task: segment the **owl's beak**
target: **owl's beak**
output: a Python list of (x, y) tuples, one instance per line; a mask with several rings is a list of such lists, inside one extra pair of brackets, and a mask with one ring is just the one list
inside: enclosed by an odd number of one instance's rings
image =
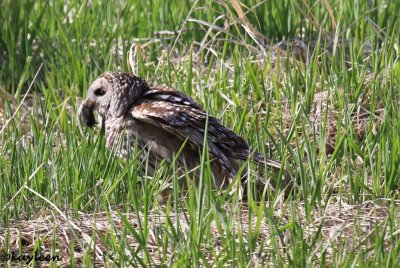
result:
[(79, 117), (81, 124), (88, 127), (92, 127), (97, 123), (95, 119), (94, 113), (95, 105), (94, 101), (89, 99), (87, 99), (80, 105), (79, 112)]

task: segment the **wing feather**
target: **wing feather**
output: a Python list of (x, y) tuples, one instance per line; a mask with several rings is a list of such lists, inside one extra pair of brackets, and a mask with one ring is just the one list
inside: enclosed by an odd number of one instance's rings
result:
[[(132, 107), (131, 112), (134, 117), (152, 124), (160, 125), (165, 129), (183, 139), (187, 139), (196, 146), (202, 146), (204, 138), (204, 133), (206, 125), (207, 113), (191, 98), (172, 88), (158, 86), (152, 88), (146, 92), (140, 102)], [(217, 118), (210, 116), (208, 118), (208, 136), (210, 153), (215, 156), (221, 158), (223, 162), (230, 162), (226, 159), (232, 157), (237, 159), (246, 160), (249, 156), (251, 152), (248, 144), (243, 138), (221, 124)], [(277, 161), (273, 160), (255, 152), (252, 157), (256, 162), (265, 164), (279, 170), (282, 165)], [(226, 165), (229, 170), (233, 167)]]
[[(173, 105), (165, 101), (153, 100), (143, 100), (139, 103), (130, 109), (130, 114), (136, 119), (160, 127), (180, 138), (183, 141), (187, 139), (192, 148), (196, 148), (199, 149), (203, 147), (205, 122), (202, 124), (199, 123), (199, 118), (194, 118), (186, 111), (190, 109), (188, 106), (174, 103)], [(220, 167), (227, 176), (226, 179), (231, 180), (235, 175), (235, 171), (227, 157), (213, 141), (209, 140), (208, 145), (210, 155), (215, 158), (214, 161), (217, 161)]]

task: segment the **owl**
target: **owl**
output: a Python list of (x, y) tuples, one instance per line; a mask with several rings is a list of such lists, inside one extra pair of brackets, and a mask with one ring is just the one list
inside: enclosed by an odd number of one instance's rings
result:
[(225, 189), (232, 181), (241, 167), (242, 163), (250, 157), (256, 162), (271, 167), (276, 170), (281, 169), (281, 163), (250, 150), (248, 143), (241, 137), (221, 124), (218, 119), (208, 115), (201, 106), (192, 99), (181, 92), (169, 87), (155, 86), (150, 87), (145, 80), (131, 74), (119, 72), (105, 72), (94, 81), (88, 89), (87, 98), (82, 104), (79, 111), (81, 122), (90, 128), (97, 123), (93, 112), (97, 112), (104, 130), (107, 148), (113, 151), (117, 148), (119, 154), (126, 158), (135, 146), (141, 151), (141, 155), (148, 157), (146, 163), (148, 172), (153, 172), (159, 162), (164, 160), (168, 163), (175, 162), (183, 171), (194, 170), (199, 165), (205, 141), (209, 153), (210, 165), (214, 180), (214, 186)]

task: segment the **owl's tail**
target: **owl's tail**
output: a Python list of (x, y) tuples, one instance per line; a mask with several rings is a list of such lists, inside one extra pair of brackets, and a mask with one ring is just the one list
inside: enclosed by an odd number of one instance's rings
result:
[[(290, 172), (284, 168), (282, 166), (281, 162), (275, 160), (264, 156), (262, 154), (255, 152), (253, 156), (254, 161), (261, 165), (265, 165), (272, 168), (274, 171), (279, 173), (282, 172), (282, 176), (280, 179), (280, 186), (282, 189), (291, 185), (293, 185), (293, 178)], [(257, 188), (262, 192), (267, 185), (271, 189), (271, 185), (270, 181), (265, 181), (265, 180), (264, 176), (259, 176), (256, 183), (257, 183)]]
[(263, 155), (259, 153), (255, 152), (253, 155), (253, 158), (257, 163), (266, 165), (276, 170), (280, 170), (282, 166), (280, 162), (270, 158), (266, 157)]

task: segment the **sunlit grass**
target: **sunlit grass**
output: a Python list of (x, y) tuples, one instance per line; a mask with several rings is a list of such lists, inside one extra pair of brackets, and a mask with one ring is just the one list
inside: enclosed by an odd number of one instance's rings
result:
[[(252, 266), (257, 263), (262, 266), (396, 266), (400, 253), (399, 232), (400, 122), (400, 86), (398, 1), (359, 2), (356, 6), (352, 1), (269, 1), (250, 1), (245, 2), (189, 1), (179, 4), (173, 1), (122, 1), (118, 2), (76, 1), (3, 1), (0, 5), (0, 84), (20, 102), (31, 83), (33, 93), (28, 96), (32, 111), (28, 114), (29, 134), (21, 127), (23, 112), (19, 112), (0, 136), (0, 235), (13, 228), (23, 229), (22, 223), (53, 214), (57, 219), (106, 221), (108, 229), (97, 236), (91, 232), (86, 234), (100, 247), (101, 254), (78, 235), (68, 233), (70, 245), (57, 244), (59, 233), (52, 233), (52, 252), (67, 248), (72, 264), (94, 266), (100, 261), (111, 267), (142, 266), (158, 264), (182, 266)], [(142, 45), (138, 60), (138, 74), (152, 83), (173, 86), (191, 96), (224, 124), (247, 139), (253, 149), (284, 162), (292, 177), (288, 187), (279, 175), (263, 169), (265, 178), (272, 183), (261, 196), (249, 191), (247, 202), (240, 200), (237, 192), (232, 195), (217, 192), (212, 189), (206, 149), (198, 171), (202, 176), (201, 187), (191, 181), (190, 175), (181, 176), (175, 165), (162, 164), (151, 180), (139, 169), (146, 165), (137, 158), (122, 159), (105, 149), (104, 137), (97, 130), (81, 129), (76, 117), (77, 108), (90, 82), (102, 72), (108, 70), (131, 71), (127, 56), (133, 42)], [(277, 42), (300, 37), (315, 48), (306, 64), (292, 59), (291, 51), (278, 55), (269, 48)], [(331, 98), (321, 105), (330, 105), (337, 117), (335, 134), (331, 138), (330, 111), (321, 108), (319, 126), (311, 115), (315, 95), (326, 90)], [(353, 118), (361, 105), (369, 111), (362, 136)], [(159, 195), (166, 186), (172, 186), (169, 199), (160, 202)], [(16, 249), (8, 236), (0, 251), (9, 252)], [(261, 169), (249, 162), (250, 182)], [(238, 3), (246, 16), (241, 18), (234, 3)], [(328, 153), (327, 140), (334, 141), (334, 148)], [(41, 236), (33, 242), (39, 249)], [(8, 107), (5, 119), (14, 113)], [(257, 31), (269, 40), (253, 34)], [(189, 183), (187, 192), (180, 189)]]

